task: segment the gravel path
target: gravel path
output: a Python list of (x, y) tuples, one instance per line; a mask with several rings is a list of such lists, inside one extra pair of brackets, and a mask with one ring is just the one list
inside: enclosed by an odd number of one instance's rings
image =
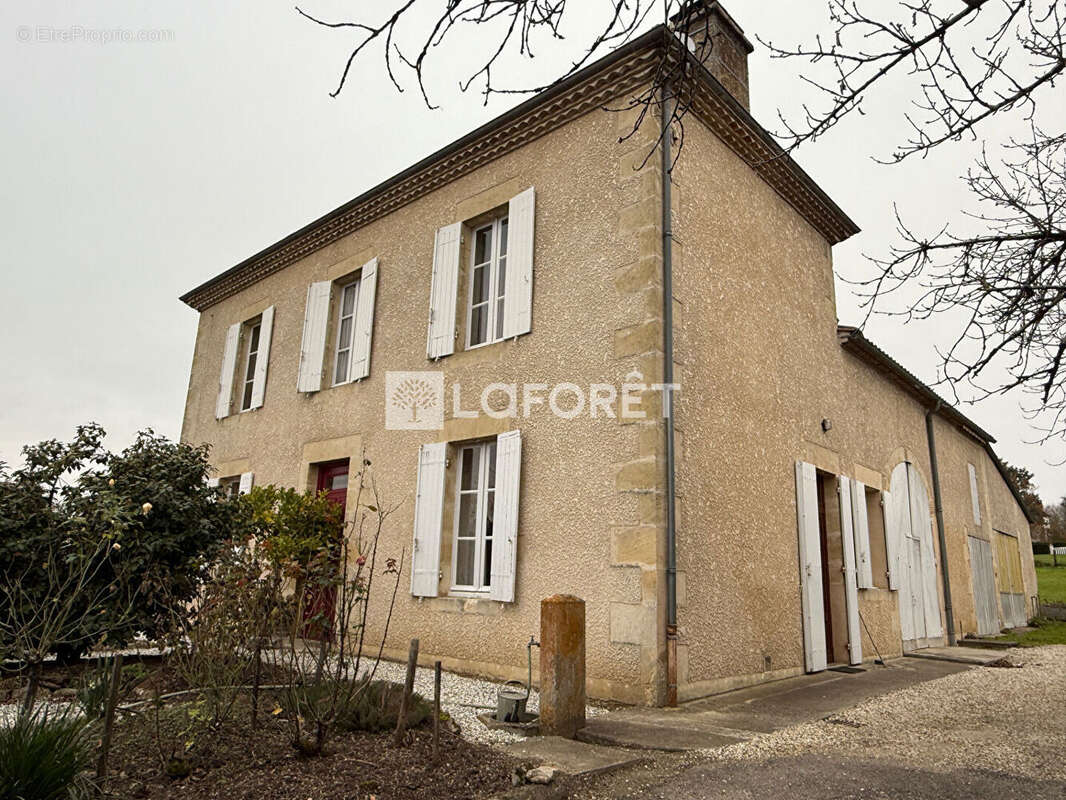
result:
[[(477, 714), (496, 710), (497, 692), (502, 683), (466, 677), (444, 671), (442, 677), (441, 706), (460, 727), (463, 737), (471, 741), (489, 744), (505, 744), (523, 739), (521, 735), (507, 731), (489, 729), (477, 718)], [(403, 684), (406, 673), (406, 665), (394, 662), (381, 661), (375, 677)], [(419, 667), (416, 672), (415, 691), (432, 702), (434, 685), (434, 674), (432, 669)], [(539, 694), (533, 690), (527, 704), (527, 711), (536, 713), (539, 706)], [(604, 713), (604, 709), (588, 706), (585, 711), (587, 716)]]
[(886, 759), (930, 770), (984, 769), (1016, 775), (1066, 780), (1066, 646), (1009, 650), (1009, 660), (1021, 665), (1020, 669), (984, 667), (972, 669), (880, 696), (822, 721), (792, 727), (723, 748), (703, 751), (702, 755), (714, 761), (758, 761), (804, 754), (849, 755)]

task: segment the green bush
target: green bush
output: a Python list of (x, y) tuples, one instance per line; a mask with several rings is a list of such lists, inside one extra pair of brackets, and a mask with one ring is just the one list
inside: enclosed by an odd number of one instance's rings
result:
[(39, 713), (20, 717), (11, 727), (0, 728), (0, 800), (64, 800), (82, 795), (87, 789), (87, 781), (82, 774), (92, 764), (92, 747), (86, 734), (87, 724), (85, 720), (68, 713), (54, 714)]
[[(337, 704), (335, 725), (342, 730), (374, 733), (391, 730), (396, 726), (403, 689), (402, 685), (381, 680), (369, 681), (362, 679), (357, 682), (348, 682), (339, 688), (340, 700)], [(416, 693), (412, 693), (407, 716), (407, 728), (416, 728), (432, 718), (433, 708), (431, 703)], [(302, 694), (302, 703), (328, 702), (328, 695), (337, 689), (327, 681), (319, 685), (306, 687)], [(287, 713), (306, 714), (306, 709), (285, 707)], [(283, 707), (292, 701), (283, 700)]]
[[(162, 634), (173, 612), (187, 607), (227, 539), (245, 536), (240, 506), (205, 483), (210, 470), (208, 448), (171, 441), (148, 430), (139, 433), (135, 442), (117, 455), (103, 449), (104, 430), (96, 424), (80, 426), (71, 442), (51, 440), (22, 448), (23, 466), (13, 470), (0, 462), (0, 563), (5, 567), (0, 584), (10, 589), (3, 601), (15, 607), (8, 620), (36, 620), (35, 610), (54, 598), (57, 589), (77, 585), (79, 596), (60, 620), (52, 621), (47, 649), (68, 661), (105, 639), (111, 645), (123, 645), (142, 633), (152, 640)], [(13, 648), (11, 623), (0, 628), (0, 650)], [(87, 559), (91, 567), (81, 570), (88, 579), (80, 581), (78, 571)], [(26, 660), (30, 656), (15, 651), (10, 657)]]

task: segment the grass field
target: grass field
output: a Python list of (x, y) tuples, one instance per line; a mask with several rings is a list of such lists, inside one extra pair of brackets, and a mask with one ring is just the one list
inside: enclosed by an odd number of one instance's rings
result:
[(1043, 555), (1035, 556), (1039, 596), (1043, 602), (1066, 604), (1066, 557), (1058, 557), (1059, 567), (1051, 566), (1051, 556)]
[(1020, 647), (1034, 647), (1046, 645), (1061, 645), (1066, 644), (1066, 622), (1042, 619), (1034, 620), (1033, 630), (1022, 632), (1011, 632), (1000, 637), (1004, 640), (1017, 642)]

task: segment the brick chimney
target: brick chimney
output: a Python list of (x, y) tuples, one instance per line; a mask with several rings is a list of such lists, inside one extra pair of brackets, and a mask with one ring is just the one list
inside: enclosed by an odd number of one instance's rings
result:
[(704, 64), (712, 74), (745, 108), (750, 110), (747, 57), (754, 49), (741, 28), (726, 10), (716, 0), (690, 0), (693, 9), (682, 8), (671, 20), (677, 34), (683, 39), (687, 35), (690, 49), (702, 55)]

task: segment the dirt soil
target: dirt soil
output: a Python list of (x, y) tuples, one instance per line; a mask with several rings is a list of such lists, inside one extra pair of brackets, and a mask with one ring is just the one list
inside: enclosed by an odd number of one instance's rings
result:
[(439, 760), (433, 760), (431, 731), (427, 728), (408, 732), (405, 747), (393, 747), (391, 734), (337, 733), (327, 744), (327, 754), (317, 757), (300, 757), (290, 744), (288, 723), (268, 712), (254, 735), (250, 735), (245, 719), (235, 720), (222, 731), (202, 735), (193, 747), (192, 772), (186, 777), (175, 781), (164, 774), (159, 742), (167, 755), (170, 741), (181, 741), (181, 731), (161, 725), (162, 735), (157, 738), (151, 713), (125, 719), (117, 728), (108, 793), (112, 797), (160, 800), (173, 798), (243, 800), (385, 800), (427, 800), (431, 798), (484, 798), (510, 788), (511, 774), (519, 762), (495, 749), (470, 743), (442, 728)]

